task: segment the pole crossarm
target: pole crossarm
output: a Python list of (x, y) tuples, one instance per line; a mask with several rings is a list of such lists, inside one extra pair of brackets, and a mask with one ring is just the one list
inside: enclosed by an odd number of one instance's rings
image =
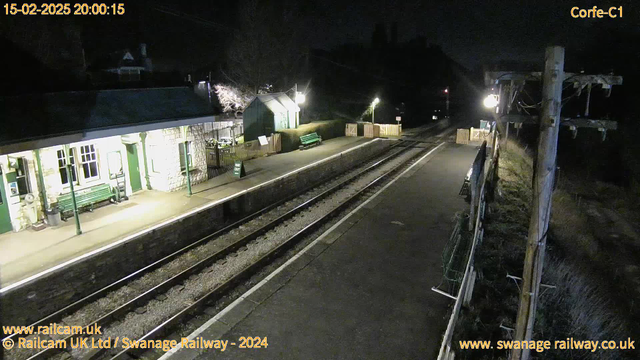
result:
[[(561, 117), (560, 121), (561, 125), (570, 127), (583, 128), (594, 128), (612, 130), (617, 130), (618, 126), (617, 121), (596, 119), (576, 118)], [(496, 121), (503, 123), (516, 123), (537, 124), (539, 117), (536, 115), (506, 114), (499, 117)]]
[(612, 130), (617, 130), (618, 126), (616, 121), (607, 120), (589, 119), (581, 119), (565, 118), (561, 118), (561, 125), (566, 126), (580, 128), (594, 128)]
[[(587, 84), (599, 84), (607, 87), (614, 85), (622, 85), (624, 77), (615, 75), (591, 75), (576, 73), (564, 73), (564, 82), (568, 82), (576, 84), (576, 86), (583, 86)], [(503, 71), (497, 71), (495, 72), (485, 72), (485, 86), (490, 86), (495, 84), (499, 81), (505, 80), (526, 81), (542, 81), (542, 72), (525, 72)]]

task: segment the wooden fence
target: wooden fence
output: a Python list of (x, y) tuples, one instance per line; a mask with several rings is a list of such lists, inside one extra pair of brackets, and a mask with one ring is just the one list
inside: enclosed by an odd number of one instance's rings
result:
[(346, 124), (345, 125), (345, 136), (350, 137), (348, 136), (355, 137), (358, 135), (357, 127), (357, 124), (353, 123), (348, 123)]
[(383, 136), (385, 137), (390, 136), (400, 136), (402, 132), (402, 128), (401, 125), (391, 124), (378, 124), (364, 123), (364, 137), (369, 138), (375, 138)]
[(281, 151), (281, 134), (276, 133), (267, 138), (268, 143), (262, 146), (258, 140), (250, 141), (240, 144), (221, 148), (211, 147), (206, 147), (207, 157), (207, 167), (213, 169), (219, 169), (213, 173), (214, 176), (225, 171), (220, 169), (227, 169), (234, 165), (235, 161), (240, 160), (244, 161), (271, 154), (277, 153)]
[(402, 132), (402, 127), (401, 125), (393, 124), (377, 124), (380, 128), (380, 136), (400, 136)]

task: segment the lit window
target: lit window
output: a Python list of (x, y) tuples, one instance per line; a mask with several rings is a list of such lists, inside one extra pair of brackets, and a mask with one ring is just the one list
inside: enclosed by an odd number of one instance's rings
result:
[(136, 69), (120, 69), (119, 72), (119, 80), (123, 82), (136, 81), (140, 81), (140, 70)]
[(16, 180), (18, 188), (19, 195), (25, 195), (31, 192), (31, 188), (28, 176), (28, 163), (25, 157), (22, 157), (17, 158)]
[[(180, 167), (181, 171), (185, 171), (186, 170), (185, 161), (185, 142), (181, 142), (177, 145), (179, 145), (180, 163)], [(191, 147), (191, 142), (186, 142), (187, 155), (189, 163), (189, 167), (191, 168), (192, 166)]]
[[(61, 182), (64, 186), (69, 184), (69, 178), (66, 165), (66, 158), (64, 150), (57, 150), (57, 154)], [(77, 184), (77, 177), (75, 160), (74, 153), (73, 149), (70, 149), (69, 157), (71, 165), (73, 182)]]
[(93, 179), (99, 177), (97, 157), (94, 145), (86, 145), (80, 147), (81, 151), (81, 160), (84, 178), (87, 179)]

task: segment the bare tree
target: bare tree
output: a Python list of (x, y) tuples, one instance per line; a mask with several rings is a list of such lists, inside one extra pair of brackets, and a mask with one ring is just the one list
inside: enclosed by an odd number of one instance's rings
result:
[(271, 1), (247, 0), (240, 5), (238, 24), (239, 30), (235, 33), (232, 43), (228, 51), (228, 69), (226, 73), (230, 81), (234, 82), (240, 86), (247, 86), (256, 94), (264, 86), (272, 85), (274, 90), (287, 90), (291, 80), (297, 74), (299, 61), (304, 52), (298, 25), (301, 20), (297, 13), (297, 7), (295, 3), (287, 0), (275, 2)]

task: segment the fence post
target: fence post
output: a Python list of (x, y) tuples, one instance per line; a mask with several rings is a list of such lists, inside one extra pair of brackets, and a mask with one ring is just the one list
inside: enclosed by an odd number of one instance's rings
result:
[(220, 157), (219, 144), (220, 143), (216, 142), (215, 147), (216, 166), (216, 168), (220, 168)]
[(477, 274), (474, 267), (472, 266), (470, 270), (470, 272), (469, 281), (468, 281), (463, 300), (463, 305), (467, 308), (470, 304), (474, 287), (475, 281)]

